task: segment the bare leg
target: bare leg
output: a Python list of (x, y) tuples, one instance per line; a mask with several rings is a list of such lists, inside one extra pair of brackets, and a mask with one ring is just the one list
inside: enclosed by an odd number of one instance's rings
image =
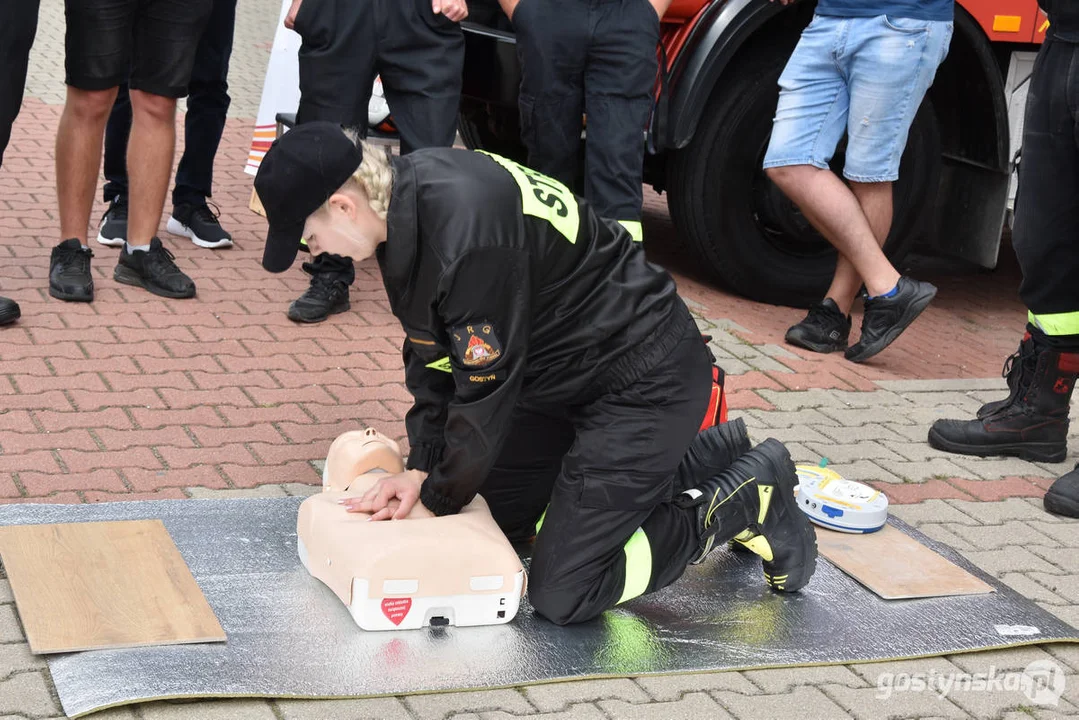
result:
[(68, 86), (65, 106), (57, 132), (55, 151), (57, 190), (62, 239), (76, 238), (85, 246), (100, 166), (105, 125), (117, 92), (115, 88), (102, 91), (87, 91)]
[(127, 162), (129, 182), (129, 208), (128, 247), (149, 245), (159, 226), (172, 171), (175, 141), (175, 100), (131, 89), (130, 93), (133, 113), (133, 122), (128, 148)]
[[(877, 241), (878, 246), (883, 247), (891, 227), (893, 208), (892, 183), (856, 183), (852, 182), (849, 187), (857, 199)], [(833, 300), (844, 314), (849, 314), (862, 282), (855, 268), (845, 256), (840, 254), (832, 283), (826, 295)]]
[(880, 295), (888, 292), (897, 285), (900, 275), (883, 254), (872, 227), (855, 194), (832, 171), (804, 165), (767, 169), (768, 176), (800, 208), (807, 218), (853, 267), (856, 272), (863, 280), (870, 295)]

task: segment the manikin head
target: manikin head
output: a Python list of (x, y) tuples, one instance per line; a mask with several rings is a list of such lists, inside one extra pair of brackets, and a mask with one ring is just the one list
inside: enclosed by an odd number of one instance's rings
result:
[(269, 229), (263, 260), (264, 269), (281, 273), (292, 265), (298, 252), (301, 238), (305, 238), (312, 255), (330, 253), (362, 261), (371, 256), (387, 234), (386, 215), (389, 207), (393, 181), (392, 169), (386, 155), (378, 149), (359, 141), (334, 123), (315, 122), (299, 125), (276, 140), (264, 157), (255, 180), (255, 188), (266, 211)]

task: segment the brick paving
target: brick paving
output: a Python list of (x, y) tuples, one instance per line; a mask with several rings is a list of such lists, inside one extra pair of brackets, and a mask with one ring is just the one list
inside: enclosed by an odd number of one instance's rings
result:
[[(344, 431), (371, 424), (407, 444), (401, 419), (410, 404), (400, 373), (400, 329), (389, 311), (375, 265), (359, 267), (350, 311), (316, 326), (297, 326), (285, 318), (285, 308), (308, 284), (300, 269), (272, 277), (257, 264), (265, 222), (248, 209), (252, 178), (242, 172), (279, 4), (271, 0), (241, 2), (230, 80), (233, 104), (216, 167), (214, 199), (237, 247), (214, 253), (160, 232), (200, 290), (195, 300), (167, 301), (111, 280), (116, 251), (94, 245), (95, 303), (63, 303), (47, 296), (48, 253), (58, 239), (51, 146), (63, 99), (63, 13), (61, 0), (45, 0), (24, 103), (0, 177), (0, 292), (22, 304), (21, 322), (0, 330), (0, 502), (86, 503), (121, 500), (303, 495), (315, 492), (328, 442)], [(822, 357), (783, 345), (783, 332), (803, 311), (755, 304), (719, 291), (697, 278), (678, 250), (663, 198), (648, 192), (646, 223), (649, 253), (672, 271), (730, 377), (732, 415), (744, 417), (755, 442), (772, 436), (786, 442), (799, 462), (823, 462), (849, 477), (869, 482), (890, 496), (894, 514), (960, 551), (1010, 586), (1068, 622), (1079, 625), (1079, 532), (1075, 523), (1045, 514), (1040, 505), (1046, 486), (1079, 458), (1079, 436), (1071, 435), (1069, 462), (1057, 464), (950, 456), (928, 447), (925, 432), (936, 417), (969, 417), (981, 403), (1001, 395), (1000, 367), (1021, 334), (1026, 315), (1017, 297), (1018, 273), (1008, 247), (997, 272), (975, 273), (936, 262), (919, 264), (919, 276), (935, 281), (941, 293), (923, 317), (893, 347), (866, 365), (852, 365), (837, 355)], [(1050, 646), (897, 663), (589, 681), (485, 692), (327, 702), (252, 700), (147, 704), (100, 713), (99, 718), (295, 719), (328, 718), (503, 720), (510, 718), (715, 718), (1054, 717), (1079, 714), (1079, 648)], [(876, 684), (882, 672), (1020, 670), (1033, 660), (1052, 660), (1065, 670), (1068, 686), (1058, 708), (1036, 707), (1019, 693), (899, 693), (882, 700)], [(0, 578), (0, 718), (50, 718), (61, 713), (45, 665), (27, 649), (7, 582)], [(105, 208), (97, 202), (93, 224)]]

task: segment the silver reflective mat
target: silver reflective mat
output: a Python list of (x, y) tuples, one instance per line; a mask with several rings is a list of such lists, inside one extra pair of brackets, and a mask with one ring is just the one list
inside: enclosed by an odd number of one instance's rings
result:
[(765, 588), (758, 557), (716, 550), (708, 563), (690, 568), (677, 584), (646, 598), (640, 598), (585, 625), (559, 628), (533, 615), (526, 602), (510, 625), (370, 633), (358, 629), (337, 597), (303, 570), (296, 553), (295, 517), (302, 498), (133, 502), (92, 505), (0, 505), (0, 525), (161, 518), (228, 634), (228, 643), (150, 647), (50, 656), (48, 662), (64, 711), (74, 717), (117, 705), (157, 699), (241, 696), (339, 698), (514, 686), (564, 679), (843, 663), (919, 657), (1052, 641), (1079, 641), (1079, 632), (971, 565), (950, 548), (934, 542), (894, 518), (892, 523), (997, 588), (989, 595), (883, 602), (822, 558), (812, 583), (798, 595), (780, 596)]

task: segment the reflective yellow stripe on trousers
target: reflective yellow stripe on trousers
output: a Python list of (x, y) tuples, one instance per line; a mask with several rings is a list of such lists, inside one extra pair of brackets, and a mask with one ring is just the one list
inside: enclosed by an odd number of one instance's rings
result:
[(1047, 335), (1053, 336), (1074, 335), (1079, 335), (1079, 311), (1063, 313), (1038, 315), (1028, 311), (1029, 322)]

